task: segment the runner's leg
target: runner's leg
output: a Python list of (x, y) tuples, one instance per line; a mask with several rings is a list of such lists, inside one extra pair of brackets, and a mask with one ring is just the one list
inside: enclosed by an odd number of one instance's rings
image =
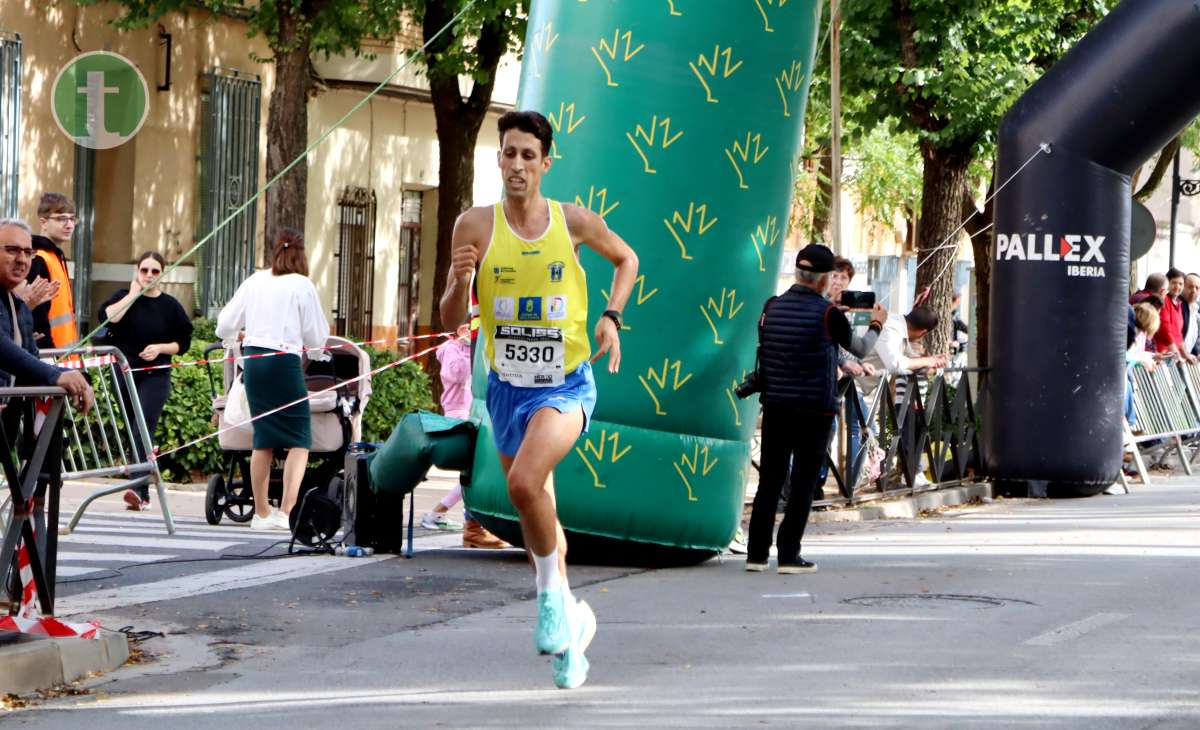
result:
[(515, 457), (500, 456), (507, 480), (509, 497), (519, 514), (526, 547), (533, 557), (547, 556), (557, 550), (559, 554), (559, 572), (565, 577), (565, 561), (566, 541), (558, 522), (551, 478), (554, 467), (562, 460), (574, 445), (583, 428), (583, 411), (579, 410), (564, 414), (548, 406), (537, 411), (530, 420), (520, 447)]

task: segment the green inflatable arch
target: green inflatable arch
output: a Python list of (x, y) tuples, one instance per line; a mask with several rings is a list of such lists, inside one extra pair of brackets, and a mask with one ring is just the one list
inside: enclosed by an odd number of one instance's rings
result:
[[(542, 111), (555, 127), (554, 163), (542, 184), (545, 196), (590, 207), (634, 247), (641, 261), (640, 275), (625, 313), (620, 374), (596, 367), (599, 401), (590, 428), (555, 472), (558, 511), (576, 557), (596, 558), (591, 548), (629, 548), (624, 553), (706, 557), (727, 547), (740, 519), (758, 400), (737, 401), (733, 390), (754, 363), (757, 315), (777, 281), (820, 16), (816, 0), (534, 0), (529, 21), (518, 108)], [(487, 377), (477, 357), (472, 416), (482, 420), (470, 486), (464, 490), (467, 505), (487, 527), (513, 542), (521, 537), (495, 450), (483, 399)], [(613, 267), (584, 248), (592, 326), (605, 305)]]

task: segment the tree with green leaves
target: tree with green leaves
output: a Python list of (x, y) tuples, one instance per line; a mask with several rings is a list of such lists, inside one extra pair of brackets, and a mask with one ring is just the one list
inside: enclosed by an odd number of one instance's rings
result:
[[(270, 60), (275, 66), (275, 80), (268, 104), (266, 178), (271, 179), (302, 154), (308, 145), (308, 101), (314, 90), (310, 59), (313, 52), (329, 55), (360, 52), (361, 40), (371, 37), (391, 37), (401, 28), (403, 0), (260, 0), (252, 4), (238, 0), (116, 0), (125, 11), (116, 22), (119, 27), (141, 27), (156, 21), (166, 15), (199, 7), (217, 14), (235, 14), (246, 21), (248, 37), (263, 36), (272, 54)], [(269, 247), (279, 226), (304, 227), (307, 195), (307, 161), (302, 160), (267, 191), (265, 200), (266, 238)], [(80, 5), (96, 4), (102, 0), (75, 0)]]
[[(991, 161), (1000, 120), (1014, 101), (1116, 3), (1109, 0), (866, 0), (846, 4), (843, 10), (842, 73), (843, 93), (858, 100), (846, 110), (858, 127), (868, 131), (881, 122), (893, 123), (897, 132), (915, 135), (923, 165), (918, 232), (917, 292), (930, 291), (929, 304), (944, 316), (942, 326), (931, 336), (930, 351), (944, 351), (950, 336), (949, 316), (954, 277), (947, 275), (957, 254), (957, 230), (964, 219), (976, 212), (980, 180), (971, 178), (972, 165), (978, 160)], [(973, 241), (980, 305), (986, 308), (990, 238), (985, 223), (989, 210), (963, 227)], [(985, 309), (977, 311), (980, 321), (987, 321)]]
[[(504, 54), (519, 52), (524, 39), (527, 19), (527, 0), (477, 0), (452, 31), (433, 40), (434, 35), (468, 4), (468, 0), (403, 0), (423, 29), (427, 45), (424, 57), (435, 116), (439, 153), (436, 263), (433, 286), (433, 302), (439, 301), (445, 287), (449, 268), (452, 232), (457, 217), (472, 204), (474, 181), (474, 151), (482, 124), (491, 106), (497, 69)], [(431, 314), (435, 331), (445, 330), (436, 306)], [(460, 76), (471, 79), (471, 90), (464, 96), (460, 86)]]

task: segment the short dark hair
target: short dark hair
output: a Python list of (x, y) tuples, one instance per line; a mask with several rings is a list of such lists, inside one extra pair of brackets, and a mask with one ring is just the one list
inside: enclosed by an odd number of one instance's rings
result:
[(1151, 292), (1156, 291), (1166, 285), (1166, 277), (1160, 273), (1151, 273), (1147, 278), (1143, 289), (1144, 291)]
[(277, 276), (295, 273), (308, 277), (309, 271), (304, 244), (304, 237), (302, 232), (296, 229), (288, 227), (280, 227), (277, 232), (275, 245), (273, 251), (271, 270), (273, 274)]
[(61, 193), (53, 192), (44, 192), (40, 198), (37, 211), (39, 219), (55, 214), (62, 213), (75, 214), (77, 211), (75, 204), (69, 197)]
[(937, 327), (939, 320), (938, 315), (930, 308), (922, 305), (914, 307), (909, 314), (905, 315), (905, 319), (909, 327), (919, 330), (929, 331)]
[(1167, 272), (1166, 276), (1167, 280), (1180, 279), (1184, 278), (1185, 274), (1182, 270), (1172, 267)]
[(835, 271), (838, 271), (846, 274), (849, 279), (853, 279), (856, 273), (852, 263), (848, 258), (837, 256), (834, 260), (833, 266)]
[(147, 259), (152, 259), (159, 263), (161, 267), (166, 268), (166, 263), (164, 257), (156, 251), (146, 251), (139, 255), (134, 264), (138, 266)]
[(498, 128), (501, 145), (503, 144), (504, 136), (509, 130), (514, 129), (533, 135), (541, 142), (542, 156), (549, 155), (553, 139), (553, 130), (547, 118), (535, 111), (509, 111), (501, 116), (498, 121)]
[(1145, 303), (1149, 304), (1157, 310), (1161, 310), (1163, 304), (1163, 300), (1156, 295), (1151, 295), (1143, 299), (1141, 303)]

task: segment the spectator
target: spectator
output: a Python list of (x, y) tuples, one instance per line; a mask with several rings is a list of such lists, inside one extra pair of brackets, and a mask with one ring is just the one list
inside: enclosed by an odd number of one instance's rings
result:
[[(134, 276), (128, 289), (119, 289), (100, 307), (109, 322), (108, 328), (114, 345), (122, 351), (130, 368), (169, 365), (173, 355), (184, 353), (189, 348), (193, 326), (187, 314), (178, 301), (160, 289), (159, 280), (165, 268), (165, 259), (158, 252), (146, 252), (138, 259)], [(132, 375), (148, 435), (153, 439), (158, 421), (171, 390), (171, 374), (169, 369), (134, 371)], [(136, 490), (127, 490), (124, 497), (128, 509), (136, 511), (149, 507), (149, 486), (144, 484)], [(133, 402), (126, 393), (124, 379), (118, 379), (127, 410), (132, 413)], [(135, 439), (138, 460), (146, 459), (140, 439)]]
[[(839, 403), (839, 414), (845, 410), (847, 414), (846, 425), (849, 444), (850, 461), (845, 466), (843, 477), (848, 478), (853, 474), (853, 466), (858, 460), (858, 454), (862, 439), (860, 419), (858, 413), (866, 414), (867, 410), (861, 387), (854, 387), (859, 412), (851, 415), (850, 410)], [(830, 274), (830, 281), (826, 297), (845, 312), (849, 309), (840, 305), (841, 294), (848, 288), (856, 273), (851, 261), (843, 257), (834, 257), (834, 269)], [(866, 363), (843, 348), (838, 347), (839, 392), (841, 392), (841, 377), (856, 378), (863, 375), (870, 377), (876, 373), (873, 364)], [(824, 486), (827, 476), (827, 465), (823, 463), (814, 494), (814, 500), (824, 499)], [(885, 316), (883, 308), (879, 307), (875, 314), (882, 321)], [(784, 490), (784, 500), (790, 495), (790, 479)], [(833, 434), (837, 432), (839, 418), (835, 417)]]
[(33, 320), (26, 303), (12, 293), (25, 282), (34, 254), (31, 229), (23, 220), (8, 218), (0, 220), (0, 285), (3, 289), (3, 304), (0, 308), (0, 387), (54, 385), (64, 388), (75, 406), (86, 413), (94, 403), (93, 391), (80, 371), (59, 369), (43, 362), (38, 358), (39, 350), (33, 331)]
[(763, 413), (760, 481), (752, 509), (746, 569), (755, 573), (766, 570), (773, 536), (776, 508), (791, 461), (793, 488), (777, 538), (778, 573), (785, 574), (816, 571), (817, 566), (801, 556), (801, 543), (811, 507), (815, 487), (824, 459), (837, 402), (836, 383), (837, 346), (861, 355), (869, 351), (881, 328), (881, 321), (873, 321), (865, 338), (855, 337), (844, 313), (824, 298), (835, 260), (830, 249), (814, 243), (800, 250), (796, 262), (796, 284), (783, 294), (768, 301), (759, 322), (760, 372), (765, 385), (760, 397)]
[(1172, 268), (1167, 273), (1168, 288), (1160, 312), (1160, 326), (1153, 339), (1156, 351), (1172, 355), (1177, 355), (1190, 362), (1195, 361), (1194, 357), (1183, 351), (1183, 333), (1182, 306), (1179, 298), (1183, 291), (1185, 275), (1182, 271)]
[[(463, 323), (456, 329), (456, 338), (440, 345), (436, 353), (440, 366), (440, 375), (443, 386), (441, 401), (444, 414), (449, 417), (464, 419), (468, 418), (472, 398), (470, 377), (472, 357), (471, 334), (471, 323)], [(421, 525), (427, 529), (444, 530), (464, 529), (464, 525), (449, 518), (448, 511), (462, 500), (462, 484), (457, 482), (437, 506), (421, 518)], [(466, 524), (463, 539), (463, 547), (496, 549), (511, 547), (508, 543), (497, 537), (475, 520), (468, 509), (463, 511)]]
[(1133, 367), (1142, 367), (1151, 372), (1155, 369), (1157, 362), (1156, 356), (1146, 350), (1146, 341), (1153, 337), (1160, 325), (1160, 318), (1157, 310), (1147, 303), (1143, 302), (1132, 308), (1135, 325), (1135, 334), (1127, 349), (1126, 355), (1127, 377), (1125, 400), (1125, 418), (1134, 433), (1140, 433), (1133, 398), (1134, 387)]
[[(297, 500), (311, 445), (311, 415), (301, 363), (303, 349), (324, 347), (330, 330), (315, 288), (309, 277), (302, 232), (285, 226), (277, 230), (271, 269), (257, 272), (244, 281), (220, 313), (216, 334), (231, 347), (244, 328), (243, 350), (248, 355), (273, 355), (245, 360), (243, 374), (245, 390), (253, 420), (253, 450), (251, 458), (251, 476), (255, 513), (251, 520), (252, 530), (290, 529), (288, 516)], [(275, 448), (288, 450), (283, 471), (283, 495), (279, 510), (272, 507), (268, 500), (271, 467)], [(320, 350), (308, 353), (311, 360), (328, 359), (328, 353)], [(287, 408), (262, 418), (258, 416), (290, 404)]]
[(961, 305), (961, 294), (956, 292), (953, 297), (952, 302), (952, 337), (950, 345), (953, 351), (960, 353), (964, 351), (969, 337), (969, 327), (961, 317), (960, 309)]
[(33, 244), (36, 252), (26, 280), (32, 286), (39, 286), (38, 279), (49, 282), (49, 297), (33, 308), (34, 335), (41, 347), (64, 348), (72, 346), (79, 339), (71, 283), (69, 279), (64, 248), (69, 246), (77, 223), (76, 208), (72, 200), (63, 194), (48, 192), (42, 194), (38, 207), (41, 235), (33, 236)]
[(1183, 339), (1183, 348), (1184, 352), (1194, 357), (1200, 356), (1200, 320), (1197, 316), (1200, 305), (1200, 274), (1190, 273), (1185, 279), (1182, 301)]
[(1163, 274), (1157, 273), (1152, 273), (1147, 277), (1143, 289), (1133, 293), (1130, 297), (1129, 301), (1131, 305), (1135, 305), (1143, 301), (1150, 296), (1156, 296), (1160, 301), (1165, 298), (1167, 285), (1167, 279)]
[[(939, 318), (932, 310), (924, 306), (917, 306), (907, 315), (892, 314), (887, 317), (875, 346), (875, 354), (878, 358), (880, 368), (892, 375), (894, 387), (893, 402), (899, 406), (904, 401), (907, 393), (909, 378), (903, 376), (909, 373), (917, 373), (926, 369), (935, 369), (947, 367), (948, 354), (919, 356), (913, 346), (938, 326)], [(916, 419), (909, 418), (905, 420), (900, 433), (903, 447), (908, 454), (915, 449), (916, 431)], [(919, 471), (916, 476), (916, 486), (928, 485), (928, 479)], [(920, 410), (914, 402), (913, 408)]]

